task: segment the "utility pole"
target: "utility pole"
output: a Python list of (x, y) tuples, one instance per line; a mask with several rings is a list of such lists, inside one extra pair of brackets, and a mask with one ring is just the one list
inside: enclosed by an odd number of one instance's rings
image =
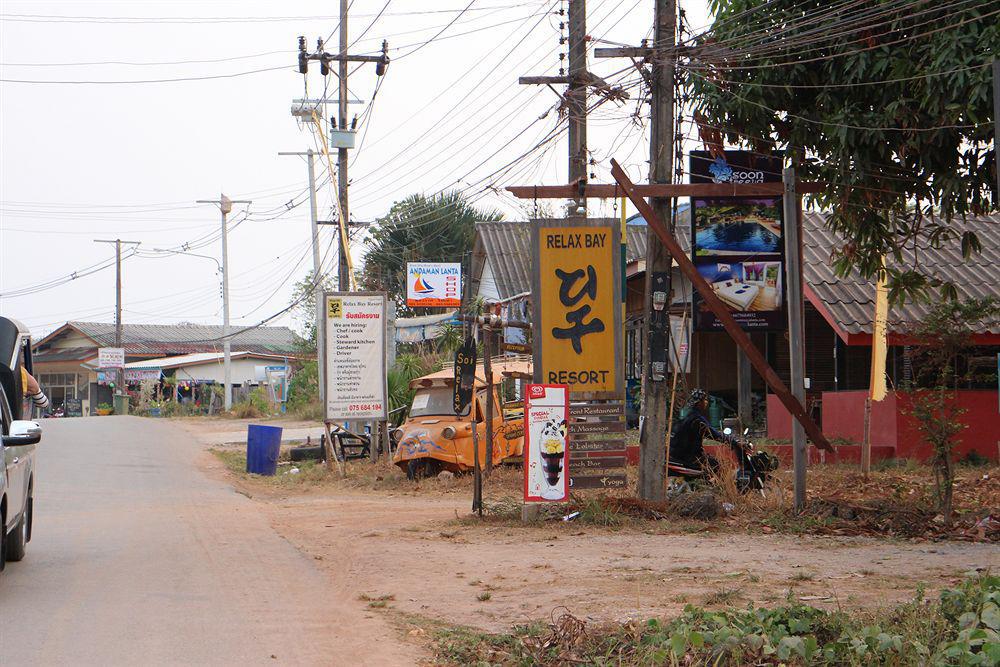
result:
[(348, 150), (354, 147), (354, 142), (356, 119), (348, 126), (348, 62), (376, 63), (376, 75), (382, 77), (385, 73), (389, 62), (387, 41), (383, 41), (381, 54), (377, 56), (365, 55), (349, 55), (348, 50), (348, 0), (340, 0), (339, 50), (337, 54), (326, 53), (322, 39), (318, 40), (316, 53), (307, 53), (305, 37), (299, 36), (298, 69), (301, 74), (308, 74), (308, 61), (317, 60), (321, 63), (321, 72), (325, 77), (330, 73), (329, 64), (334, 61), (338, 62), (338, 111), (330, 132), (329, 142), (338, 149), (338, 197), (341, 222), (339, 230), (338, 289), (344, 291), (349, 289), (350, 280), (348, 255), (349, 251), (348, 238), (350, 226), (348, 192)]
[(567, 84), (567, 89), (564, 98), (567, 106), (569, 123), (568, 132), (569, 153), (568, 170), (570, 184), (581, 186), (578, 194), (572, 198), (573, 204), (570, 216), (586, 216), (586, 197), (582, 194), (587, 178), (588, 159), (587, 154), (587, 88), (591, 81), (600, 81), (587, 70), (586, 0), (568, 0), (568, 18), (569, 66), (568, 75), (561, 70), (559, 76), (527, 76), (519, 78), (519, 84), (539, 85)]
[[(315, 308), (315, 319), (317, 362), (317, 369), (324, 369), (325, 357), (325, 351), (321, 343), (324, 339), (323, 328), (324, 323), (322, 297), (324, 282), (321, 270), (321, 262), (318, 215), (317, 210), (314, 158), (316, 154), (311, 148), (304, 152), (279, 152), (278, 156), (303, 156), (307, 158), (311, 232), (312, 238), (313, 272)], [(321, 381), (319, 387), (320, 404), (325, 406), (325, 387)]]
[[(800, 204), (796, 191), (795, 170), (789, 166), (783, 170), (784, 191), (783, 204), (786, 277), (788, 298), (789, 345), (790, 359), (790, 389), (792, 394), (801, 405), (805, 407), (803, 313), (802, 268), (800, 249)], [(806, 488), (807, 447), (805, 431), (798, 419), (792, 419), (794, 486), (794, 508), (800, 511), (805, 504)]]
[[(640, 445), (640, 460), (638, 481), (640, 497), (647, 500), (663, 501), (666, 491), (666, 457), (669, 419), (670, 389), (667, 379), (666, 364), (670, 333), (669, 314), (672, 289), (672, 258), (657, 235), (647, 228), (646, 295), (644, 326), (646, 353), (643, 357), (642, 382), (644, 427), (644, 439)], [(657, 0), (655, 9), (654, 50), (652, 76), (650, 162), (650, 183), (672, 183), (674, 155), (674, 97), (676, 10), (675, 0)], [(653, 198), (650, 203), (660, 220), (670, 220), (673, 235), (673, 199)], [(657, 292), (666, 293), (658, 298), (667, 300), (661, 305), (663, 317), (655, 317)]]
[[(111, 243), (115, 244), (116, 259), (116, 304), (115, 327), (115, 348), (123, 348), (122, 298), (121, 250), (122, 244), (140, 245), (140, 242), (130, 241), (123, 241), (119, 239), (113, 240), (95, 240), (95, 242), (102, 243)], [(124, 379), (122, 367), (116, 370), (116, 394), (121, 395), (123, 391), (123, 383)]]
[(232, 405), (231, 350), (230, 327), (229, 292), (228, 236), (227, 229), (227, 215), (232, 211), (232, 204), (237, 203), (250, 204), (251, 200), (232, 200), (220, 193), (220, 198), (216, 200), (197, 200), (197, 203), (204, 203), (217, 205), (221, 213), (222, 265), (223, 289), (223, 339), (224, 361), (224, 410), (229, 411)]
[[(348, 149), (342, 145), (338, 150), (338, 195), (340, 203), (340, 214), (342, 221), (339, 237), (338, 278), (338, 289), (346, 292), (349, 288), (348, 237), (350, 220), (348, 194)], [(348, 81), (348, 13), (349, 5), (348, 0), (340, 0), (339, 49), (339, 74), (338, 127), (342, 130), (347, 129)]]

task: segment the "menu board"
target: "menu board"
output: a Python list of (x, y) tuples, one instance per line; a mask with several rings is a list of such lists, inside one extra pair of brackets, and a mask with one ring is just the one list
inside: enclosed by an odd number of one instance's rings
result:
[(387, 418), (386, 365), (386, 297), (384, 293), (362, 292), (329, 292), (324, 294), (325, 311), (324, 343), (325, 357), (324, 380), (326, 395), (325, 418), (330, 421), (383, 420)]

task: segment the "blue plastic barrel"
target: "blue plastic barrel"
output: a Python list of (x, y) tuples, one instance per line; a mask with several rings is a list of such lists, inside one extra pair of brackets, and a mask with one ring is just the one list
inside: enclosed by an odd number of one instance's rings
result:
[(275, 476), (280, 447), (282, 431), (281, 427), (258, 425), (248, 425), (247, 446), (247, 464), (246, 469), (248, 473)]

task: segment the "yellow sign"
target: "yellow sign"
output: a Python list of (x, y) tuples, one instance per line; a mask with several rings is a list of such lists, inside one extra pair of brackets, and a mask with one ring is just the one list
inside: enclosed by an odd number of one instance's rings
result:
[(343, 315), (343, 303), (341, 298), (330, 298), (327, 303), (328, 311), (328, 317), (333, 318), (341, 318)]
[(621, 308), (617, 287), (620, 268), (616, 258), (620, 252), (618, 231), (611, 226), (542, 226), (537, 229), (538, 258), (536, 323), (541, 355), (535, 362), (542, 383), (568, 385), (571, 392), (617, 392), (621, 390), (616, 362), (616, 334)]

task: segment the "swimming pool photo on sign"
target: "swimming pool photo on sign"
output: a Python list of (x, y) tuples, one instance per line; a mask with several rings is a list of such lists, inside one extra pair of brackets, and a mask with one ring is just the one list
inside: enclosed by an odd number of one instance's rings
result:
[(778, 206), (773, 203), (743, 202), (734, 204), (718, 205), (698, 205), (695, 212), (695, 250), (697, 255), (758, 254), (778, 255), (781, 251), (781, 224)]

